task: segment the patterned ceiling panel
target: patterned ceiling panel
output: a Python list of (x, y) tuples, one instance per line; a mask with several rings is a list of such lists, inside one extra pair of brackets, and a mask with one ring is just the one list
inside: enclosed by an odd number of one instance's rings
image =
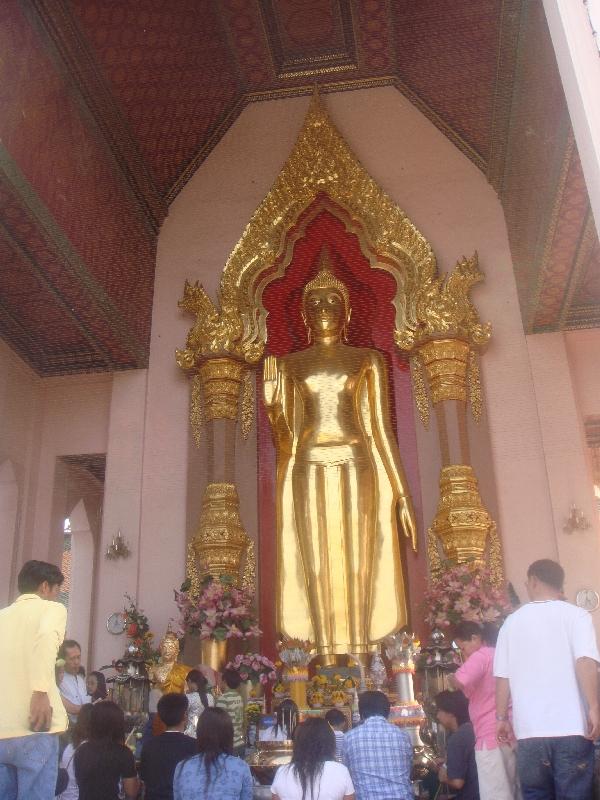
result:
[(398, 77), (485, 161), (489, 155), (492, 130), (493, 106), (497, 71), (498, 51), (502, 5), (498, 0), (479, 0), (475, 3), (440, 2), (436, 0), (405, 1), (392, 3)]
[[(10, 260), (0, 321), (3, 336), (41, 373), (144, 366), (148, 355), (157, 233), (170, 203), (249, 101), (310, 92), (315, 81), (330, 91), (385, 84), (396, 86), (486, 174), (500, 194), (505, 211), (525, 329), (531, 331), (600, 324), (599, 253), (583, 180), (541, 0), (480, 0), (476, 3), (431, 0), (137, 0), (5, 0), (0, 5), (0, 211), (3, 221), (1, 258)], [(21, 294), (15, 278), (14, 264), (24, 271)], [(44, 308), (52, 335), (44, 335)]]
[(192, 159), (204, 140), (226, 115), (229, 107), (237, 99), (238, 81), (223, 29), (213, 3), (194, 0), (134, 3), (127, 0), (71, 0), (71, 5), (84, 34), (109, 81), (118, 104), (123, 110), (140, 145), (140, 150), (164, 193), (175, 181), (183, 166)]
[(260, 0), (265, 27), (268, 31), (276, 73), (279, 78), (302, 76), (317, 70), (324, 74), (356, 69), (356, 54), (350, 0)]

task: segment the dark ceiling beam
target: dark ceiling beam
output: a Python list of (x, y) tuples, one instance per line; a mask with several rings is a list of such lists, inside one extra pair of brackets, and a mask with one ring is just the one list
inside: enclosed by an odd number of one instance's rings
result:
[(79, 107), (97, 133), (116, 166), (117, 171), (153, 234), (157, 233), (168, 209), (142, 156), (129, 127), (95, 59), (90, 46), (83, 34), (66, 0), (19, 0), (22, 10), (33, 27), (40, 33), (46, 47), (65, 83), (74, 90), (79, 101)]
[(498, 48), (498, 54), (493, 109), (491, 144), (487, 167), (487, 179), (499, 194), (501, 193), (504, 177), (515, 77), (517, 66), (518, 46), (525, 0), (503, 0)]

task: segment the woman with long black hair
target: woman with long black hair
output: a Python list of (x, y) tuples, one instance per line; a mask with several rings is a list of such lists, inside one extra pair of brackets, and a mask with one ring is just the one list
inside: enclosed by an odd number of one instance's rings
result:
[(125, 746), (125, 721), (123, 712), (113, 701), (100, 701), (93, 705), (90, 714), (90, 725), (89, 738), (79, 746), (74, 756), (75, 774), (79, 788), (79, 800), (119, 800), (121, 783), (126, 798), (137, 798), (139, 783), (137, 776), (134, 757), (130, 749)]
[(293, 754), (291, 764), (279, 767), (271, 788), (273, 800), (355, 800), (354, 787), (347, 767), (336, 761), (336, 744), (334, 732), (326, 720), (319, 718), (309, 718), (295, 728), (293, 743)]
[(244, 761), (233, 755), (233, 725), (229, 715), (223, 708), (206, 708), (199, 718), (197, 730), (198, 754), (179, 763), (174, 773), (173, 792), (174, 800), (201, 800), (215, 798), (222, 800), (252, 800), (252, 779), (249, 767)]

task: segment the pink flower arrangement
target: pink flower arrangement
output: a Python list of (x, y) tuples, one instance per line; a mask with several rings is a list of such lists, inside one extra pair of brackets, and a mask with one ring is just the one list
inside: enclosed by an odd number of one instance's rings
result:
[(256, 683), (266, 684), (277, 679), (277, 676), (275, 664), (268, 658), (258, 653), (239, 654), (231, 661), (227, 664), (226, 669), (232, 669), (238, 673), (242, 681), (249, 681)]
[(475, 570), (467, 564), (448, 567), (445, 572), (435, 579), (424, 594), (424, 602), (425, 620), (430, 627), (447, 628), (464, 620), (481, 623), (488, 622), (500, 624), (512, 609), (506, 590), (494, 584), (490, 571), (486, 568)]
[(213, 579), (209, 576), (202, 584), (202, 590), (197, 599), (191, 596), (188, 584), (183, 584), (181, 591), (175, 591), (175, 601), (181, 614), (176, 624), (176, 632), (182, 635), (192, 635), (204, 639), (212, 638), (220, 641), (231, 638), (247, 639), (259, 636), (260, 634), (254, 609), (253, 595), (245, 589), (236, 588), (230, 576), (222, 576), (218, 579)]

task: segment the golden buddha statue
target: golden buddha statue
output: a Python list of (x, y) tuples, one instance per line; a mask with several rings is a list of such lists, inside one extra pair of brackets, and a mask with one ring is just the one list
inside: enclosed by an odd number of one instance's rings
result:
[(172, 692), (179, 693), (185, 693), (185, 680), (192, 668), (177, 662), (180, 649), (178, 637), (169, 628), (160, 643), (159, 648), (161, 656), (160, 660), (157, 664), (150, 667), (148, 673), (152, 686), (159, 689), (163, 694)]
[(267, 356), (264, 366), (264, 401), (270, 419), (277, 453), (277, 512), (278, 556), (277, 625), (284, 635), (313, 640), (323, 663), (333, 663), (336, 654), (367, 654), (370, 645), (401, 628), (407, 622), (405, 593), (398, 534), (398, 523), (416, 551), (416, 528), (414, 512), (390, 419), (386, 365), (379, 351), (349, 346), (344, 342), (351, 313), (348, 288), (329, 269), (324, 255), (317, 275), (303, 289), (302, 316), (308, 332), (309, 347), (280, 358)]

